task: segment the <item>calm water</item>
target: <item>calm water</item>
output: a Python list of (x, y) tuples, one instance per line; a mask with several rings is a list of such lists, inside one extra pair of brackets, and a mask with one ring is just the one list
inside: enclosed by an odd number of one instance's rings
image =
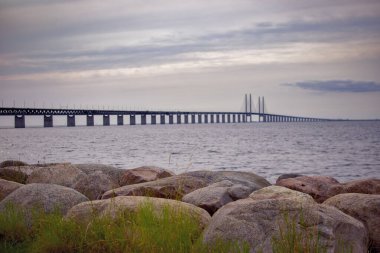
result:
[(0, 160), (19, 159), (30, 163), (45, 162), (101, 163), (123, 168), (131, 168), (143, 165), (155, 165), (171, 169), (177, 173), (197, 169), (250, 171), (265, 177), (272, 182), (281, 174), (290, 172), (311, 175), (319, 174), (332, 176), (343, 182), (352, 179), (371, 177), (380, 178), (380, 122), (330, 122), (326, 123), (285, 123), (192, 125), (116, 126), (74, 127), (76, 128), (58, 127), (52, 128), (0, 129)]

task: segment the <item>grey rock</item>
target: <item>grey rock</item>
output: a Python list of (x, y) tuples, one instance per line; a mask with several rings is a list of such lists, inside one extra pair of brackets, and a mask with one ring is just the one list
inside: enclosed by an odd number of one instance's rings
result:
[(120, 169), (112, 166), (100, 164), (75, 164), (75, 168), (76, 167), (81, 170), (86, 174), (88, 175), (92, 174), (96, 172), (98, 173), (101, 172), (109, 177), (112, 182), (120, 186), (123, 186), (122, 182), (125, 171), (124, 169)]
[(234, 201), (230, 196), (228, 191), (229, 187), (233, 186), (233, 183), (227, 180), (222, 181), (203, 188), (198, 189), (187, 194), (182, 198), (183, 202), (189, 203), (204, 209), (211, 214), (215, 213), (219, 208), (228, 203)]
[(77, 181), (86, 176), (87, 175), (75, 166), (71, 164), (58, 164), (50, 166), (44, 167), (40, 167), (34, 170), (29, 176), (26, 183), (40, 183), (55, 184), (64, 186), (69, 187), (73, 187)]
[(125, 170), (125, 172), (122, 179), (122, 185), (126, 185), (135, 184), (146, 182), (153, 181), (163, 178), (164, 178), (176, 175), (175, 174), (169, 170), (154, 166), (144, 166), (136, 168)]
[(219, 182), (224, 180), (228, 180), (234, 184), (239, 184), (245, 186), (250, 187), (254, 190), (260, 189), (267, 186), (271, 185), (266, 179), (253, 173), (240, 171), (209, 171), (203, 170), (205, 171), (197, 171), (187, 172), (179, 175), (190, 176), (204, 180), (208, 185)]
[(79, 192), (80, 192), (86, 196), (91, 200), (94, 200), (102, 198), (101, 197), (105, 192), (115, 188), (119, 188), (119, 185), (112, 181), (110, 177), (102, 172), (101, 171), (97, 171), (83, 177), (83, 176), (78, 179), (71, 187)]
[(128, 185), (108, 191), (103, 194), (102, 199), (112, 198), (118, 196), (144, 196), (164, 198), (173, 199), (182, 199), (183, 195), (195, 190), (206, 186), (207, 185), (203, 179), (196, 178), (189, 176), (174, 176), (161, 179), (154, 181), (131, 185)]
[(293, 178), (303, 176), (302, 174), (292, 173), (286, 173), (288, 174), (283, 174), (278, 177), (276, 181), (276, 185), (280, 180), (284, 179)]
[(203, 228), (207, 225), (211, 217), (205, 210), (183, 202), (167, 199), (146, 197), (142, 196), (120, 196), (111, 199), (91, 201), (92, 202), (83, 202), (71, 208), (67, 213), (66, 218), (69, 218), (84, 222), (88, 222), (93, 215), (107, 215), (114, 216), (118, 211), (127, 212), (125, 211), (133, 212), (137, 211), (143, 204), (151, 204), (156, 212), (160, 213), (163, 209), (168, 207), (175, 211), (181, 211), (190, 215), (199, 222), (199, 225)]
[(8, 195), (20, 187), (24, 185), (16, 182), (0, 179), (0, 201), (3, 199)]
[(346, 193), (334, 196), (326, 200), (324, 204), (336, 207), (337, 208), (347, 214), (363, 222), (367, 228), (369, 232), (370, 244), (370, 252), (380, 252), (380, 195), (371, 194), (351, 193)]
[(262, 199), (258, 200), (247, 198), (229, 203), (218, 210), (213, 216), (208, 226), (204, 232), (204, 242), (212, 244), (217, 240), (235, 241), (248, 244), (252, 253), (260, 250), (267, 253), (272, 253), (272, 240), (276, 238), (280, 240), (280, 228), (287, 233), (291, 230), (292, 224), (295, 224), (297, 233), (301, 236), (313, 235), (314, 240), (319, 236), (319, 244), (326, 248), (327, 253), (338, 252), (338, 247), (352, 247), (352, 252), (357, 253), (362, 253), (367, 251), (368, 233), (363, 223), (347, 215), (335, 208), (326, 205), (306, 203), (291, 199)]
[(293, 190), (289, 189), (285, 187), (277, 186), (269, 186), (264, 188), (263, 188), (254, 192), (249, 195), (249, 198), (256, 200), (280, 199), (287, 199), (297, 201), (297, 202), (305, 204), (306, 203), (310, 204), (314, 204), (315, 202), (313, 198), (308, 194)]
[(13, 204), (22, 208), (26, 210), (31, 210), (34, 208), (41, 208), (48, 213), (53, 211), (58, 210), (64, 214), (72, 207), (82, 202), (90, 200), (82, 194), (70, 188), (59, 185), (49, 184), (40, 184), (34, 183), (32, 184), (24, 185), (11, 193), (0, 202), (0, 211), (4, 209), (8, 204)]

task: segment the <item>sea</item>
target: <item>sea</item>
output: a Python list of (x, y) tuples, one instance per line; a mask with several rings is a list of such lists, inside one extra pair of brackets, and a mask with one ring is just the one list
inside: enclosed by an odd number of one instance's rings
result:
[(52, 127), (54, 128), (30, 127), (22, 129), (7, 128), (3, 126), (0, 130), (0, 161), (14, 159), (32, 163), (70, 162), (75, 163), (100, 163), (126, 169), (147, 165), (159, 166), (179, 173), (197, 170), (208, 170), (221, 171), (225, 170), (253, 172), (274, 183), (280, 174), (297, 173), (305, 175), (320, 175), (331, 176), (342, 182), (364, 178), (380, 178), (380, 121), (342, 121), (340, 122), (315, 122), (259, 123), (221, 124), (195, 124), (102, 126)]

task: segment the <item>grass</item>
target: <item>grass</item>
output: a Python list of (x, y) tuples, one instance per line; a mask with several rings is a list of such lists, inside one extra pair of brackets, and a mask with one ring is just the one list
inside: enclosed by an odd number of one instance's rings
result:
[[(47, 215), (39, 209), (27, 213), (12, 205), (7, 206), (0, 214), (0, 253), (21, 253), (25, 252), (38, 253), (123, 253), (127, 252), (140, 253), (228, 253), (238, 253), (249, 252), (249, 245), (245, 243), (231, 242), (216, 240), (210, 245), (204, 244), (202, 240), (202, 228), (192, 216), (185, 212), (168, 206), (157, 212), (149, 201), (139, 207), (136, 212), (119, 211), (116, 215), (94, 215), (86, 222), (65, 218), (57, 211)], [(300, 218), (290, 217), (285, 213), (282, 222), (278, 224), (279, 228), (279, 234), (273, 237), (271, 243), (273, 253), (326, 253), (328, 249), (320, 244), (318, 228), (308, 229), (301, 214)], [(339, 242), (339, 252), (353, 252), (349, 243)]]
[(0, 213), (0, 252), (61, 253), (95, 253), (99, 252), (106, 253), (120, 253), (124, 252), (149, 253), (153, 252), (164, 253), (176, 252), (181, 253), (248, 252), (247, 248), (240, 247), (237, 243), (220, 241), (211, 246), (203, 243), (201, 239), (202, 227), (187, 213), (166, 207), (160, 212), (155, 211), (150, 202), (140, 206), (136, 212), (119, 212), (116, 216), (93, 216), (89, 222), (84, 222), (63, 218), (59, 212), (47, 214), (35, 209), (32, 215), (25, 214), (20, 208), (10, 205)]

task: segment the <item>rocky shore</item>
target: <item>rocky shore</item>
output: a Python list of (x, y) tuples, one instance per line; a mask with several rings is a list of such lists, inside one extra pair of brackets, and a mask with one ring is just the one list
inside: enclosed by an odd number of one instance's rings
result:
[(5, 161), (0, 164), (0, 213), (10, 202), (27, 210), (39, 205), (47, 214), (57, 208), (68, 217), (83, 220), (88, 219), (95, 211), (98, 216), (115, 209), (120, 210), (133, 210), (147, 199), (158, 209), (167, 206), (184, 209), (194, 217), (204, 229), (202, 236), (205, 243), (213, 244), (218, 239), (247, 243), (251, 252), (273, 252), (272, 240), (282, 234), (282, 227), (290, 219), (294, 224), (295, 229), (304, 233), (318, 233), (318, 243), (329, 252), (337, 252), (342, 243), (354, 252), (380, 252), (380, 179), (373, 178), (363, 179), (342, 183), (331, 177), (288, 174), (280, 176), (273, 186), (265, 179), (251, 172), (227, 171), (195, 171), (177, 174), (162, 168), (148, 166), (125, 170), (99, 164), (73, 164), (69, 163), (29, 165), (20, 161)]

